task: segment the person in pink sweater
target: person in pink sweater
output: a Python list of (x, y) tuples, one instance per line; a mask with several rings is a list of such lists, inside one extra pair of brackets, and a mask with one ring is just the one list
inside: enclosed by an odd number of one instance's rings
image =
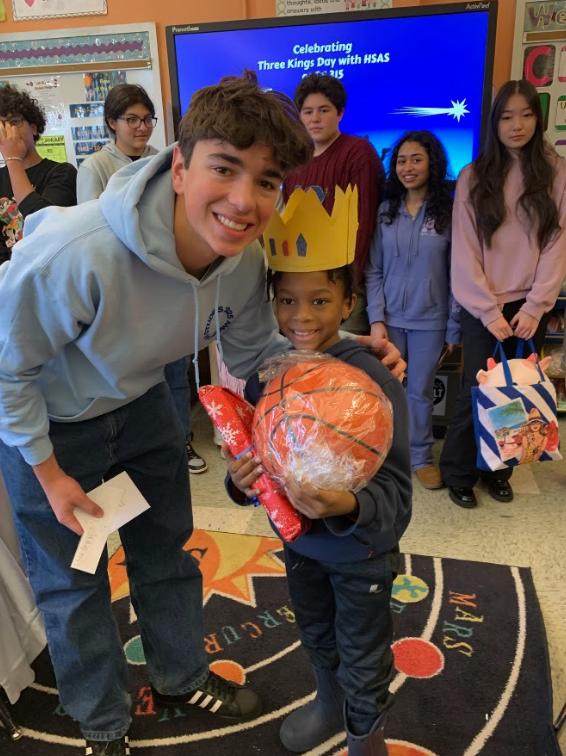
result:
[[(537, 353), (542, 346), (549, 316), (566, 273), (566, 163), (545, 140), (541, 106), (537, 91), (529, 82), (522, 80), (504, 83), (495, 99), (490, 114), (485, 145), (475, 161), (463, 170), (458, 179), (454, 204), (451, 273), (453, 295), (462, 307), (460, 320), (464, 350), (463, 380), (440, 460), (440, 470), (452, 501), (465, 509), (478, 506), (473, 488), (481, 475), (475, 466), (477, 453), (473, 425), (471, 388), (477, 385), (476, 374), (493, 354), (496, 342), (501, 341), (508, 357), (514, 357), (518, 338), (532, 339)], [(510, 483), (511, 469), (481, 474), (489, 494), (498, 501), (509, 502), (514, 498)]]

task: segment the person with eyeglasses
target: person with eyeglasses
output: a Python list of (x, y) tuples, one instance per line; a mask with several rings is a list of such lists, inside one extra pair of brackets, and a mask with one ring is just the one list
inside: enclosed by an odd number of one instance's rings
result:
[(157, 154), (158, 150), (148, 144), (157, 121), (154, 104), (143, 87), (132, 84), (119, 84), (110, 90), (104, 104), (104, 118), (107, 129), (113, 140), (98, 151), (86, 158), (79, 168), (77, 180), (77, 196), (79, 204), (99, 197), (104, 190), (111, 176), (125, 166), (142, 158)]
[(48, 206), (76, 206), (76, 169), (72, 164), (56, 162), (43, 157), (37, 152), (36, 144), (47, 125), (44, 111), (28, 93), (10, 84), (0, 86), (0, 156), (5, 164), (0, 170), (0, 264), (10, 260), (14, 245), (22, 238), (25, 218), (29, 215)]

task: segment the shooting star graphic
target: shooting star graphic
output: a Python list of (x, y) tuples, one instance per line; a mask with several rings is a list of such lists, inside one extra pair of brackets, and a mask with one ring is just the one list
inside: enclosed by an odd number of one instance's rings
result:
[(460, 119), (471, 112), (467, 109), (466, 98), (461, 101), (452, 101), (452, 108), (412, 107), (409, 106), (401, 108), (392, 114), (401, 114), (412, 115), (418, 117), (441, 115), (445, 115), (452, 116), (460, 122)]

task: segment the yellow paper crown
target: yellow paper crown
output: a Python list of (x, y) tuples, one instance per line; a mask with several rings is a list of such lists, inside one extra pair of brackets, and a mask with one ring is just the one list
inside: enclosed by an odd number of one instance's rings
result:
[(309, 272), (335, 269), (354, 262), (356, 238), (358, 225), (358, 188), (349, 186), (345, 193), (338, 185), (335, 189), (335, 198), (332, 215), (327, 214), (314, 189), (296, 189), (291, 195), (282, 216), (275, 210), (264, 232), (265, 248), (269, 267), (274, 270), (284, 272)]

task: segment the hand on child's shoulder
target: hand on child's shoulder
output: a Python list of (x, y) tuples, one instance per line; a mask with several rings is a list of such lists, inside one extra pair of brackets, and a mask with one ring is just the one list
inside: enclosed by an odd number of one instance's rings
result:
[(355, 340), (359, 343), (369, 348), (372, 352), (383, 365), (389, 369), (391, 373), (401, 381), (404, 379), (407, 366), (406, 361), (402, 359), (400, 352), (393, 344), (385, 339), (378, 339), (371, 336), (356, 336)]

